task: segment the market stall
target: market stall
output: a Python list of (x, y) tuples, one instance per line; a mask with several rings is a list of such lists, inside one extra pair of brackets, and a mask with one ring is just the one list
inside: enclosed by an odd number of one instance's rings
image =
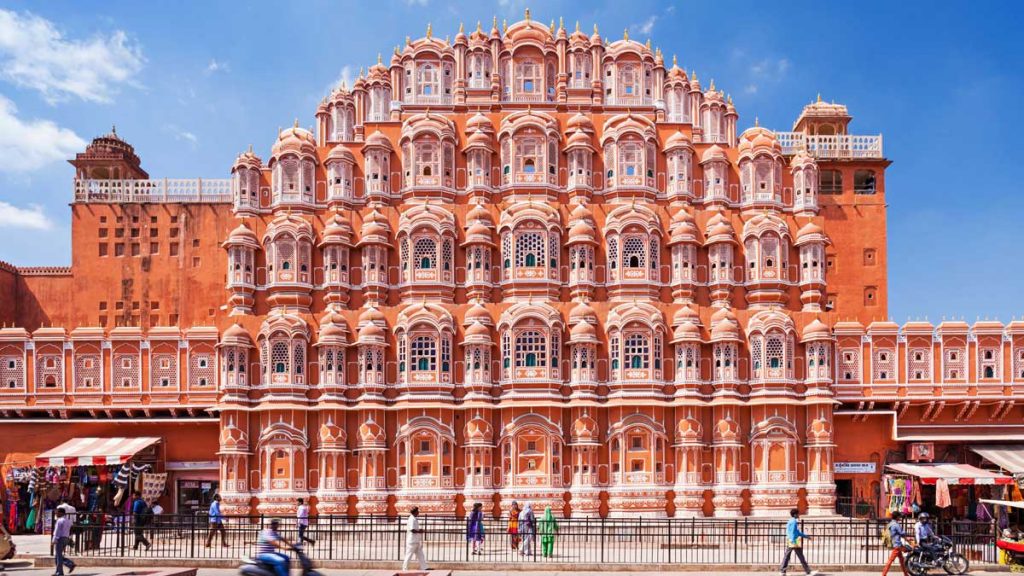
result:
[(985, 521), (994, 519), (991, 508), (980, 501), (984, 498), (1003, 497), (1014, 481), (1012, 477), (996, 472), (979, 468), (968, 464), (945, 463), (933, 464), (915, 464), (904, 463), (886, 465), (887, 473), (883, 478), (883, 488), (886, 494), (888, 514), (898, 511), (904, 514), (916, 514), (922, 511), (929, 511), (939, 518), (949, 520), (978, 520)]
[(132, 438), (74, 438), (36, 456), (29, 461), (8, 462), (3, 475), (5, 498), (4, 518), (7, 529), (13, 533), (46, 532), (51, 527), (53, 510), (62, 502), (68, 502), (79, 511), (78, 524), (104, 523), (109, 515), (125, 515), (133, 490), (142, 490), (147, 501), (154, 502), (165, 492), (166, 477), (159, 447), (161, 438), (151, 437)]

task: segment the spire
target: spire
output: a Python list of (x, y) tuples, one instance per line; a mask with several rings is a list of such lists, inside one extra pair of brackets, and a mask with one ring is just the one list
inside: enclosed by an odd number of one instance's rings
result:
[(299, 122), (297, 118), (295, 118), (294, 121), (293, 128), (299, 128)]
[(646, 47), (649, 51), (651, 48), (651, 42), (650, 38), (648, 38), (645, 44)]
[(562, 17), (560, 15), (559, 20), (559, 30), (564, 30), (564, 21)]
[(493, 30), (497, 30), (497, 19), (496, 15), (494, 16), (493, 17), (492, 24), (492, 28)]
[[(112, 129), (111, 131), (112, 135), (117, 136), (116, 129), (116, 125), (114, 124), (112, 124)], [(819, 102), (820, 100), (820, 94), (819, 96)]]
[(713, 78), (712, 78), (710, 83), (709, 90), (709, 91), (714, 92), (715, 90), (715, 82)]
[(482, 33), (482, 27), (480, 19), (479, 21), (478, 19), (477, 24), (476, 30), (478, 33)]
[(550, 22), (550, 26), (549, 27), (552, 32), (556, 31), (555, 26), (555, 20), (552, 18)]
[(575, 25), (575, 32), (578, 33), (580, 32), (580, 25), (579, 20), (576, 20)]
[(427, 39), (431, 39), (432, 35), (432, 23), (428, 23), (426, 33), (426, 37)]
[(629, 32), (627, 27), (625, 30), (624, 28), (623, 38), (625, 41), (629, 41)]
[(378, 52), (377, 57), (377, 63), (378, 65), (382, 65), (382, 56), (380, 52)]
[(460, 22), (458, 33), (461, 34), (465, 33), (464, 32), (464, 26), (463, 22)]
[(597, 23), (595, 23), (593, 27), (593, 32), (596, 36), (599, 32)]
[(817, 95), (817, 103), (821, 103), (822, 102), (822, 98), (820, 92), (818, 92)]
[(530, 21), (531, 19), (531, 15), (530, 8), (526, 6), (525, 10), (524, 15), (526, 21)]
[(677, 66), (677, 56), (674, 54), (672, 58), (672, 63), (673, 67)]
[(253, 152), (253, 145), (251, 144), (249, 144), (248, 151), (248, 153), (252, 154)]
[(757, 116), (755, 116), (755, 127), (759, 127), (759, 117)]
[(503, 33), (507, 33), (508, 25), (507, 26), (507, 21), (508, 20), (504, 19), (502, 21), (502, 31)]

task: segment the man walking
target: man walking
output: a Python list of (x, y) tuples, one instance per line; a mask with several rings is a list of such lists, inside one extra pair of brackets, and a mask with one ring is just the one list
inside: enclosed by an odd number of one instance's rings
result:
[(406, 531), (407, 545), (402, 570), (407, 571), (411, 559), (415, 556), (418, 561), (420, 570), (425, 572), (428, 568), (423, 547), (423, 536), (424, 530), (420, 528), (418, 519), (419, 511), (418, 507), (413, 507), (410, 511), (406, 524)]
[(70, 533), (72, 524), (64, 509), (58, 507), (55, 513), (57, 519), (54, 528), (52, 538), (55, 550), (55, 565), (56, 569), (55, 576), (64, 576), (64, 567), (68, 567), (68, 574), (72, 573), (76, 567), (75, 563), (65, 557), (65, 550), (70, 540)]
[(810, 539), (810, 536), (802, 532), (799, 525), (799, 510), (794, 508), (790, 512), (791, 517), (786, 526), (786, 540), (787, 548), (780, 569), (780, 573), (784, 576), (789, 566), (791, 556), (795, 554), (807, 575), (812, 576), (818, 575), (817, 571), (812, 571), (804, 557), (802, 545), (804, 540)]
[(905, 563), (904, 550), (907, 546), (907, 535), (898, 521), (902, 518), (902, 514), (897, 511), (892, 513), (891, 519), (883, 534), (883, 540), (887, 540), (884, 536), (888, 536), (887, 543), (891, 548), (891, 552), (882, 572), (882, 576), (888, 576), (889, 571), (894, 561), (898, 559), (903, 576), (909, 576)]
[(134, 498), (131, 509), (135, 541), (132, 549), (137, 551), (140, 545), (144, 545), (147, 551), (151, 549), (151, 544), (145, 536), (144, 532), (144, 528), (148, 523), (149, 515), (148, 504), (143, 500), (141, 491), (134, 491)]
[(209, 530), (205, 545), (208, 549), (219, 531), (221, 538), (223, 547), (230, 547), (226, 540), (226, 530), (224, 524), (224, 520), (220, 506), (221, 498), (219, 494), (215, 494), (209, 508), (208, 516), (209, 518)]
[(304, 498), (298, 498), (297, 503), (298, 503), (296, 515), (297, 520), (299, 543), (307, 542), (312, 545), (316, 543), (313, 539), (309, 538), (305, 535), (309, 525), (309, 517), (310, 507), (304, 503)]
[(77, 554), (79, 547), (78, 528), (75, 526), (77, 513), (77, 509), (65, 499), (62, 499), (60, 504), (56, 507), (59, 509), (63, 509), (68, 520), (71, 526), (71, 535), (69, 543)]

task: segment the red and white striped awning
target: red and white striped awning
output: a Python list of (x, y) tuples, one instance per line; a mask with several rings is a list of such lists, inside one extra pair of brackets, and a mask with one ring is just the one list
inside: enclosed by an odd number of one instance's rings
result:
[(923, 484), (934, 484), (941, 478), (951, 485), (959, 484), (963, 485), (976, 484), (1013, 484), (1013, 478), (1005, 475), (964, 464), (888, 464), (887, 468), (893, 471), (920, 478)]
[(36, 457), (36, 467), (56, 466), (111, 465), (124, 464), (142, 450), (160, 441), (157, 437), (138, 437), (136, 438), (76, 438), (68, 441)]

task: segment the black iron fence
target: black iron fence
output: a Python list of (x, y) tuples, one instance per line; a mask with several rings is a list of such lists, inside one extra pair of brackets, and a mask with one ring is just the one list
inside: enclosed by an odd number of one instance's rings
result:
[[(543, 554), (542, 542), (546, 534), (509, 534), (507, 519), (485, 518), (483, 541), (476, 552), (467, 537), (465, 518), (420, 515), (425, 551), (430, 562), (473, 563), (699, 564), (777, 564), (787, 548), (784, 520), (734, 519), (577, 518), (559, 519), (550, 557)], [(269, 524), (270, 516), (225, 517), (225, 534), (213, 533), (204, 516), (157, 516), (149, 525), (139, 528), (126, 516), (80, 515), (73, 527), (74, 548), (79, 556), (169, 559), (235, 559), (255, 555), (257, 535)], [(326, 516), (312, 517), (306, 535), (317, 543), (305, 545), (305, 552), (315, 561), (379, 562), (403, 560), (407, 539), (404, 518), (378, 516)], [(818, 565), (849, 565), (880, 564), (888, 555), (879, 535), (886, 522), (866, 519), (801, 520), (802, 530), (813, 537), (803, 544), (809, 561)], [(975, 563), (994, 563), (996, 527), (990, 522), (954, 522), (937, 524), (938, 533), (952, 538), (958, 550)], [(295, 519), (283, 519), (280, 534), (293, 542), (299, 539)], [(142, 535), (151, 546), (147, 547), (137, 536)]]

